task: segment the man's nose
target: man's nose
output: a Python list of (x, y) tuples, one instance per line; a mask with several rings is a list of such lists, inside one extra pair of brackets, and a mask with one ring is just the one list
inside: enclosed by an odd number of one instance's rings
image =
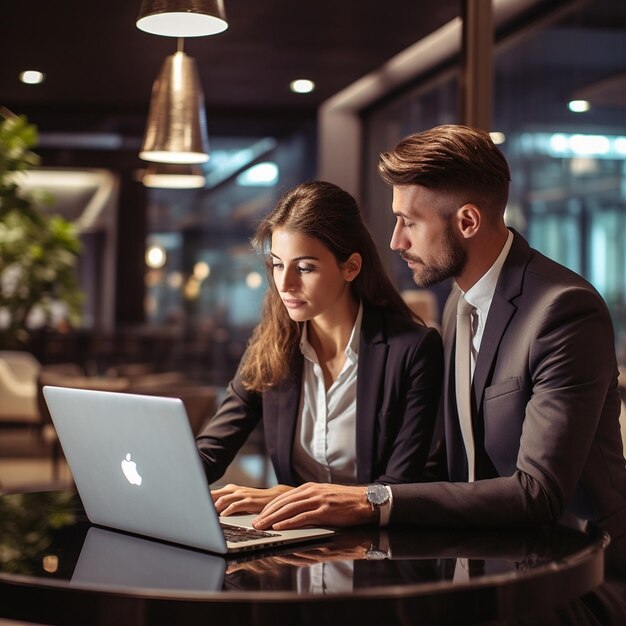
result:
[(397, 250), (406, 249), (406, 239), (403, 235), (403, 230), (398, 222), (396, 223), (392, 235), (390, 242), (390, 248), (395, 251)]

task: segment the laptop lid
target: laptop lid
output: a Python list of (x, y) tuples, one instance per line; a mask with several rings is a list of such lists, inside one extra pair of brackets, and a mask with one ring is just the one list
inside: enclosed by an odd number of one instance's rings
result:
[[(45, 386), (43, 392), (64, 453), (89, 520), (96, 524), (219, 553), (249, 550), (325, 537), (334, 531), (312, 528), (293, 531), (272, 531), (262, 538), (233, 542), (226, 542), (213, 502), (184, 406), (181, 399), (112, 392)], [(256, 516), (244, 516), (242, 524), (251, 527), (251, 520)], [(239, 525), (236, 519), (228, 518), (231, 524)]]

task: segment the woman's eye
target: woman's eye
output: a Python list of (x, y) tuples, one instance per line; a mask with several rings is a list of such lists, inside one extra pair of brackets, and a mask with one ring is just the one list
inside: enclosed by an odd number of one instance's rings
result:
[(304, 266), (297, 266), (297, 271), (302, 274), (305, 273), (309, 273), (313, 271), (313, 269), (312, 267)]
[(284, 266), (280, 263), (272, 263), (272, 268), (273, 270), (282, 269), (283, 267)]

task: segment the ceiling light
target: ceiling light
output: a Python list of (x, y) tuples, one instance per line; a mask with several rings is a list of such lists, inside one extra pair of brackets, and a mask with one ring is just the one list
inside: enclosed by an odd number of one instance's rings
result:
[(590, 110), (591, 106), (590, 102), (586, 100), (573, 100), (568, 103), (568, 109), (573, 112), (579, 113), (586, 112)]
[(183, 284), (184, 279), (182, 273), (177, 271), (172, 271), (174, 272), (169, 273), (166, 280), (168, 285), (173, 289), (179, 289)]
[(39, 84), (43, 82), (45, 78), (44, 73), (36, 70), (27, 70), (20, 73), (19, 77), (20, 81), (26, 84)]
[(241, 186), (272, 186), (276, 184), (279, 176), (279, 169), (276, 163), (272, 162), (262, 162), (254, 165), (247, 169), (237, 176), (236, 183)]
[(202, 281), (209, 277), (211, 270), (209, 264), (204, 261), (200, 261), (195, 263), (193, 270), (193, 275), (198, 281)]
[(200, 167), (186, 164), (164, 164), (160, 163), (151, 165), (146, 170), (141, 179), (142, 183), (147, 187), (153, 188), (176, 189), (192, 189), (204, 187), (206, 180), (204, 175)]
[(246, 279), (246, 285), (251, 289), (258, 289), (262, 285), (263, 279), (260, 273), (255, 271), (252, 271), (247, 274)]
[(315, 88), (315, 84), (313, 81), (306, 79), (299, 79), (293, 80), (290, 84), (290, 88), (292, 92), (297, 93), (303, 94), (312, 92)]
[(223, 0), (143, 0), (136, 24), (139, 29), (152, 34), (175, 37), (194, 37), (212, 35), (222, 32), (228, 28), (224, 7)]
[(139, 155), (144, 160), (162, 163), (201, 163), (209, 160), (204, 99), (197, 70), (194, 60), (179, 49), (175, 54), (167, 57), (153, 86), (150, 107), (142, 149)]
[(492, 140), (494, 144), (499, 145), (505, 143), (506, 139), (506, 137), (504, 133), (498, 131), (494, 131), (489, 133)]
[(153, 269), (159, 269), (163, 267), (166, 263), (167, 259), (167, 255), (164, 247), (157, 244), (153, 244), (146, 249), (145, 256), (145, 261), (147, 266)]

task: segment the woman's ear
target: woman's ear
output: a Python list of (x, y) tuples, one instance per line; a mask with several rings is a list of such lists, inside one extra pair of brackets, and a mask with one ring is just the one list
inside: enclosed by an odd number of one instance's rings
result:
[(344, 277), (346, 281), (351, 282), (357, 277), (361, 270), (362, 264), (362, 258), (360, 254), (355, 252), (356, 253), (352, 253), (343, 266)]

